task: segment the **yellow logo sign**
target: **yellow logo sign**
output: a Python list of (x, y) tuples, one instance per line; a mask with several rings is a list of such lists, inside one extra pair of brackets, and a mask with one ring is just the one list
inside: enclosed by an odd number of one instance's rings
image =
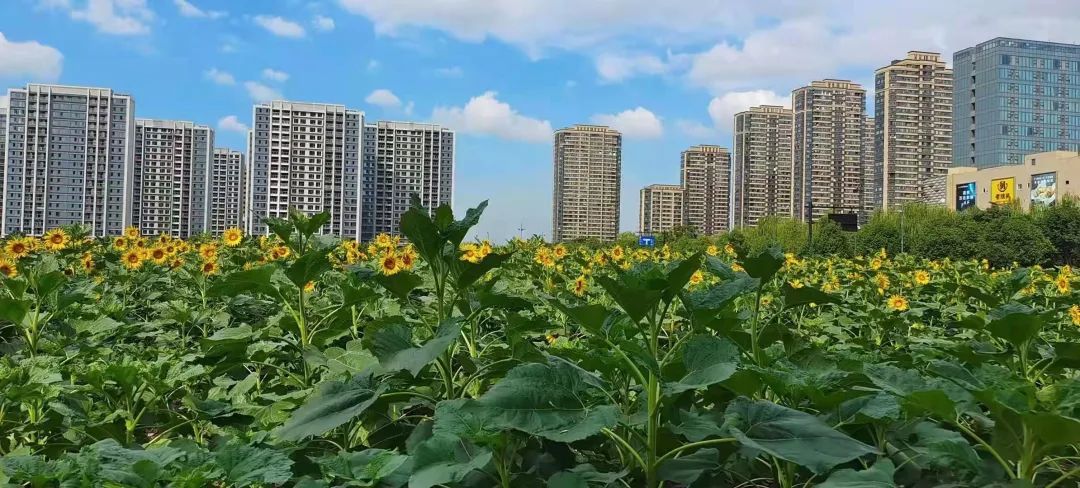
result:
[(1012, 202), (1015, 198), (1015, 178), (1009, 177), (1010, 178), (993, 179), (990, 186), (991, 190), (991, 204), (997, 205), (1008, 204)]

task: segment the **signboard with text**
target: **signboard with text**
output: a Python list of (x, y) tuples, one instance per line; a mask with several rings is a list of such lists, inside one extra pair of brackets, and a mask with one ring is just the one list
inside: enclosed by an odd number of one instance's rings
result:
[(1051, 206), (1055, 204), (1057, 195), (1056, 188), (1056, 172), (1045, 173), (1032, 175), (1030, 190), (1031, 206)]
[(655, 247), (655, 236), (639, 236), (639, 246), (644, 247)]
[(1005, 205), (1009, 204), (1015, 200), (1015, 177), (1008, 177), (1006, 178), (994, 179), (991, 181), (990, 194), (991, 192), (990, 203), (993, 205)]
[(966, 182), (968, 183), (956, 184), (955, 207), (956, 211), (961, 211), (975, 206), (977, 193), (976, 192), (976, 182)]

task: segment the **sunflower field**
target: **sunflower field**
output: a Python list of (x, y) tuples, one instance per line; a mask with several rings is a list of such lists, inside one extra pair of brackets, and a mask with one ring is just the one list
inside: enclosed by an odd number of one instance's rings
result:
[(239, 230), (187, 240), (141, 235), (136, 228), (108, 240), (88, 238), (77, 229), (56, 229), (40, 237), (11, 236), (0, 242), (0, 486), (65, 487), (647, 487), (1076, 487), (1080, 477), (1080, 280), (1071, 268), (992, 267), (984, 261), (936, 261), (879, 252), (863, 256), (806, 258), (771, 249), (750, 254), (737, 246), (712, 245), (700, 250), (608, 246), (600, 248), (518, 240), (501, 245), (465, 239), (484, 211), (484, 204), (456, 218), (446, 206), (429, 213), (416, 205), (401, 218), (402, 237), (383, 235), (366, 244), (320, 236), (327, 214), (269, 221), (272, 236), (246, 236)]

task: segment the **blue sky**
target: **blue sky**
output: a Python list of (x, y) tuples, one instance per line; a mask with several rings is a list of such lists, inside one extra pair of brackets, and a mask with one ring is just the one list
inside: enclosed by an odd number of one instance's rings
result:
[(370, 120), (435, 121), (457, 130), (456, 211), (489, 198), (490, 208), (478, 229), (479, 236), (505, 240), (524, 225), (526, 234), (551, 234), (551, 130), (577, 123), (609, 123), (624, 131), (621, 228), (635, 230), (639, 188), (652, 183), (678, 183), (679, 152), (694, 143), (730, 146), (732, 113), (760, 103), (789, 104), (790, 90), (821, 78), (844, 78), (864, 83), (872, 111), (873, 70), (911, 50), (939, 51), (949, 60), (953, 51), (999, 35), (1077, 43), (1080, 12), (1069, 0), (902, 1), (690, 0), (659, 2), (652, 0), (4, 0), (0, 2), (0, 88), (38, 82), (110, 87), (135, 96), (138, 117), (188, 120), (216, 127), (218, 145), (241, 149), (254, 101), (270, 98), (336, 103), (363, 110)]

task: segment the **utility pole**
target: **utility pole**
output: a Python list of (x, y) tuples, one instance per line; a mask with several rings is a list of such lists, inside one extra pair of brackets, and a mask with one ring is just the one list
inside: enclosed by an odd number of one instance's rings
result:
[(524, 234), (525, 229), (522, 221), (522, 223), (519, 224), (519, 228), (517, 229), (519, 232), (519, 238), (522, 240), (524, 240), (523, 234)]

